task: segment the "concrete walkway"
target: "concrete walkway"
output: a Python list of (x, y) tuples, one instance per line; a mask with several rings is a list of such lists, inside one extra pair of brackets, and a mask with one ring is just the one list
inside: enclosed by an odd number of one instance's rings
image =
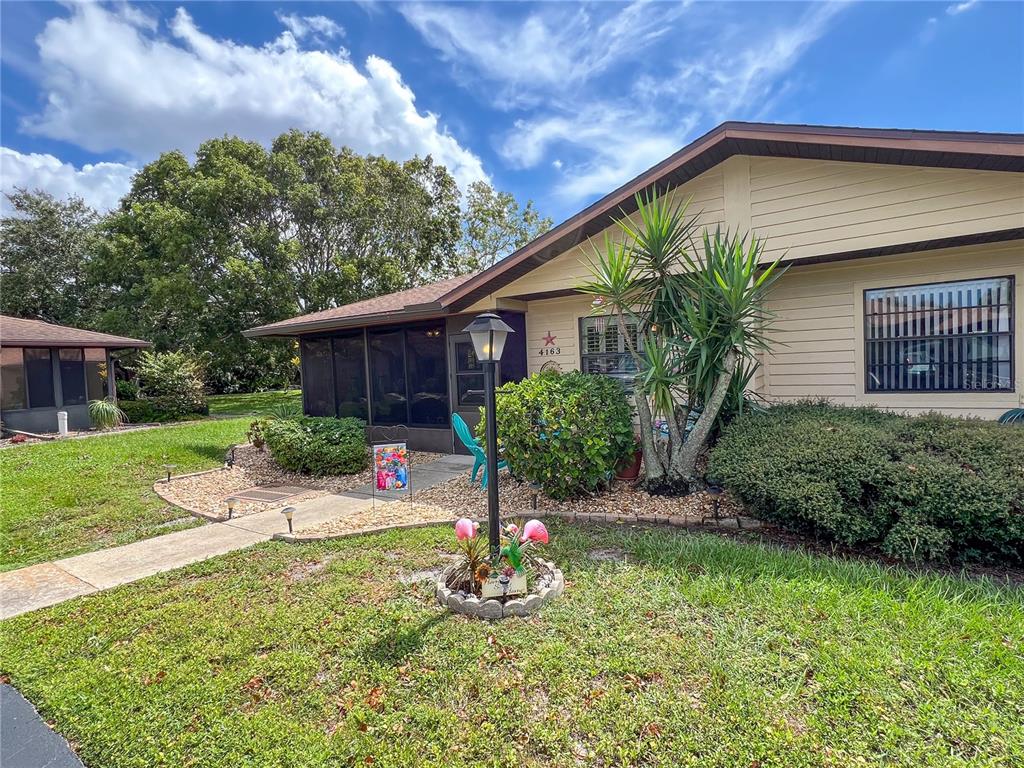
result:
[[(130, 544), (0, 573), (0, 620), (172, 570), (269, 540), (276, 533), (287, 531), (287, 523), (278, 507), (258, 513), (146, 539)], [(327, 495), (295, 504), (293, 524), (295, 531), (311, 528), (370, 506), (373, 488), (368, 484), (345, 494)], [(412, 501), (416, 492), (461, 475), (467, 475), (472, 463), (471, 457), (452, 455), (412, 469)], [(378, 493), (376, 499), (406, 498), (404, 493)]]

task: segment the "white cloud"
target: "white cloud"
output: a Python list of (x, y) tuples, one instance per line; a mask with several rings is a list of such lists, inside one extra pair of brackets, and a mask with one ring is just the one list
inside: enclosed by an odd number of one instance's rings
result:
[[(138, 170), (133, 166), (121, 163), (105, 162), (84, 165), (79, 169), (49, 154), (24, 153), (5, 147), (0, 147), (0, 176), (4, 195), (18, 187), (32, 191), (42, 189), (59, 198), (72, 195), (80, 197), (97, 210), (104, 211), (115, 207), (130, 187), (132, 175)], [(8, 213), (8, 205), (5, 196), (0, 206), (4, 213)]]
[(809, 47), (824, 34), (833, 18), (844, 7), (838, 4), (819, 4), (790, 23), (762, 30), (750, 39), (743, 41), (747, 31), (743, 30), (734, 40), (728, 39), (717, 41), (730, 51), (728, 56), (702, 56), (682, 61), (671, 75), (659, 77), (647, 76), (637, 82), (637, 91), (651, 98), (671, 98), (677, 102), (688, 104), (709, 116), (716, 122), (727, 119), (737, 119), (756, 110), (780, 85), (780, 81)]
[(549, 3), (531, 14), (519, 23), (511, 23), (498, 11), (486, 7), (429, 3), (403, 6), (401, 12), (431, 46), (458, 67), (465, 64), (485, 79), (503, 84), (503, 88), (493, 95), (499, 106), (512, 107), (533, 103), (554, 91), (565, 92), (614, 66), (642, 55), (651, 44), (671, 31), (671, 22), (683, 12), (685, 4), (635, 2), (602, 19), (596, 19), (591, 9)]
[(486, 177), (480, 159), (446, 131), (436, 115), (418, 111), (413, 93), (390, 62), (372, 55), (359, 68), (343, 49), (335, 52), (300, 50), (294, 33), (288, 30), (271, 43), (257, 47), (211, 37), (200, 30), (186, 11), (179, 8), (168, 24), (169, 36), (155, 32), (152, 19), (131, 6), (109, 9), (89, 3), (69, 6), (70, 17), (51, 19), (38, 37), (40, 79), (47, 102), (41, 112), (22, 121), (26, 132), (70, 142), (92, 152), (123, 151), (143, 161), (171, 148), (191, 152), (205, 139), (224, 134), (236, 134), (267, 143), (288, 128), (318, 130), (359, 152), (383, 154), (396, 159), (429, 154), (448, 167), (461, 185)]
[(311, 39), (319, 43), (332, 39), (344, 36), (345, 32), (344, 28), (333, 20), (322, 15), (308, 16), (300, 16), (296, 14), (284, 14), (278, 10), (276, 17), (293, 35), (298, 40)]
[[(676, 19), (661, 15), (661, 4), (633, 5), (605, 21), (571, 24), (546, 6), (530, 14), (518, 29), (504, 21), (490, 29), (488, 12), (433, 6), (403, 10), (423, 32), (438, 35), (430, 41), (460, 66), (472, 66), (479, 77), (495, 82), (494, 93), (527, 91), (536, 97), (532, 102), (520, 98), (517, 105), (526, 112), (498, 141), (499, 154), (512, 166), (522, 169), (560, 161), (554, 193), (565, 200), (577, 200), (607, 192), (680, 148), (696, 132), (728, 119), (766, 119), (780, 99), (797, 89), (791, 73), (806, 50), (828, 32), (843, 4), (820, 4), (779, 17), (756, 18), (731, 6), (696, 5)], [(546, 75), (559, 69), (561, 57), (578, 49), (599, 51), (576, 68), (566, 65), (562, 78)], [(514, 42), (524, 40), (541, 41), (523, 46), (525, 50), (540, 49), (539, 57), (518, 63)], [(658, 22), (624, 27), (618, 37), (605, 35), (608, 28), (620, 29), (627, 13)], [(626, 51), (638, 60), (618, 70), (614, 56), (603, 55), (608, 51)], [(423, 22), (424, 16), (452, 20), (447, 30)], [(663, 36), (668, 38), (650, 52), (646, 49)], [(472, 48), (472, 40), (498, 41)], [(460, 34), (463, 27), (473, 30), (473, 37)]]
[(571, 201), (607, 192), (669, 155), (680, 147), (683, 136), (693, 128), (694, 120), (690, 118), (669, 131), (657, 125), (653, 115), (600, 103), (579, 113), (548, 116), (530, 120), (518, 120), (499, 148), (501, 155), (513, 166), (521, 168), (536, 167), (551, 151), (574, 150), (575, 161), (556, 159), (552, 164), (562, 172), (554, 190), (558, 197)]
[(951, 5), (946, 8), (946, 13), (949, 15), (957, 15), (967, 11), (973, 8), (979, 4), (979, 0), (964, 0), (966, 1)]

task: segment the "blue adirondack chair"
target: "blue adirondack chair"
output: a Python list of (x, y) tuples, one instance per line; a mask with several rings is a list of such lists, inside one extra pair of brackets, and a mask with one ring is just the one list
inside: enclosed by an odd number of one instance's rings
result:
[[(473, 436), (468, 426), (458, 413), (453, 413), (452, 418), (452, 423), (457, 436), (474, 457), (475, 461), (472, 469), (470, 483), (475, 482), (479, 469), (484, 468), (481, 482), (482, 488), (486, 489), (488, 481), (488, 474), (486, 466), (486, 453), (479, 443)], [(507, 462), (503, 460), (498, 460), (498, 470), (507, 466)]]

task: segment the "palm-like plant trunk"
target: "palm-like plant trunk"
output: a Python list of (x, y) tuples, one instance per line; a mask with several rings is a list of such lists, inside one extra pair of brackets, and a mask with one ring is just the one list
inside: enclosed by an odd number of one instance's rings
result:
[(647, 398), (638, 388), (634, 397), (640, 429), (640, 440), (644, 463), (644, 475), (646, 485), (650, 488), (662, 487), (665, 482), (665, 467), (660, 455), (653, 431), (653, 419)]
[(687, 440), (680, 444), (680, 449), (674, 453), (670, 472), (691, 490), (698, 479), (696, 464), (706, 445), (712, 429), (728, 393), (729, 387), (736, 370), (737, 352), (731, 348), (723, 357), (721, 370), (711, 394), (704, 406), (703, 410)]

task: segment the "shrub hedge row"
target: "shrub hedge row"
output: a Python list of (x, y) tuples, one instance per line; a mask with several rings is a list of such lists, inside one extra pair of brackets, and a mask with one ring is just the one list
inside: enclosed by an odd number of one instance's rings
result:
[(365, 422), (355, 418), (304, 417), (300, 418), (270, 419), (263, 423), (263, 438), (274, 460), (286, 470), (317, 475), (354, 474), (366, 468), (370, 460), (365, 434)]
[(148, 399), (126, 400), (119, 400), (118, 405), (126, 415), (128, 422), (133, 424), (160, 423), (189, 420), (202, 418), (210, 413), (208, 407), (204, 404), (201, 410), (190, 413), (184, 413), (174, 410), (169, 412), (161, 409), (156, 401)]
[(712, 453), (707, 476), (727, 487), (764, 519), (848, 545), (877, 545), (890, 556), (911, 560), (939, 559), (1020, 562), (1024, 556), (1024, 428), (936, 415), (905, 417), (866, 408), (846, 408), (810, 403), (776, 406), (763, 413), (740, 418), (727, 427)]

